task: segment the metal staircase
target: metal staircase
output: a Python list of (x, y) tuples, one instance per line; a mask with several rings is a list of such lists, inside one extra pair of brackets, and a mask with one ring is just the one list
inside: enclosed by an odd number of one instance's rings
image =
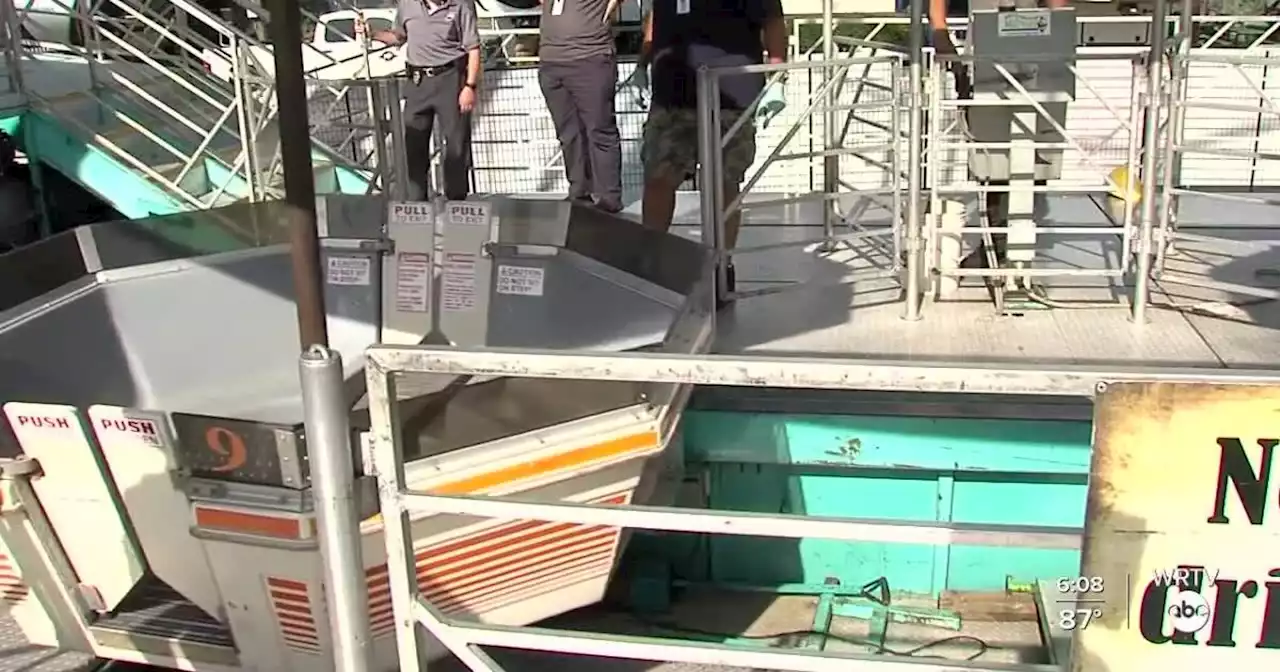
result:
[(20, 71), (17, 64), (21, 47), (16, 13), (12, 5), (0, 2), (0, 59), (3, 59), (3, 67), (0, 67), (0, 116), (21, 102), (21, 87)]
[[(282, 195), (274, 82), (260, 60), (269, 47), (189, 0), (97, 0), (91, 8), (52, 0), (62, 8), (81, 45), (63, 44), (60, 53), (33, 53), (11, 38), (32, 8), (11, 12), (5, 31), (18, 52), (8, 58), (12, 73), (3, 85), (21, 88), (27, 109), (21, 139), (29, 156), (49, 164), (95, 193), (128, 217), (137, 218), (213, 208), (233, 202), (271, 200)], [(373, 170), (349, 150), (316, 142), (313, 155), (319, 193), (367, 193), (379, 187)], [(211, 75), (209, 61), (218, 58), (230, 60), (232, 82)], [(361, 132), (347, 115), (344, 125), (352, 135)], [(342, 90), (328, 97), (350, 99)]]

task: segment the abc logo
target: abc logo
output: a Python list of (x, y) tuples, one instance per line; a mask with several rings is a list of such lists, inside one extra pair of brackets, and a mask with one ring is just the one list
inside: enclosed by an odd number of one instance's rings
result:
[(1211, 616), (1208, 603), (1204, 597), (1198, 593), (1188, 590), (1182, 590), (1172, 597), (1167, 611), (1171, 625), (1177, 631), (1189, 633), (1198, 632), (1208, 624)]

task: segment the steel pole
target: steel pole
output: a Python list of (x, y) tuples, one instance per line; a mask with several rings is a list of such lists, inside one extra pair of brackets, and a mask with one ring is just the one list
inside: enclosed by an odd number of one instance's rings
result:
[(1160, 143), (1161, 99), (1163, 90), (1165, 37), (1168, 29), (1166, 18), (1167, 0), (1155, 0), (1152, 20), (1151, 47), (1147, 65), (1147, 107), (1145, 111), (1145, 121), (1141, 178), (1142, 182), (1142, 209), (1138, 242), (1138, 252), (1131, 305), (1131, 317), (1138, 326), (1145, 323), (1149, 299), (1154, 246), (1153, 237), (1159, 214), (1156, 200), (1158, 189), (1159, 152), (1162, 148)]
[[(1182, 182), (1182, 169), (1181, 148), (1185, 135), (1187, 94), (1189, 82), (1189, 60), (1195, 39), (1194, 4), (1192, 0), (1182, 0), (1179, 14), (1176, 50), (1170, 70), (1169, 91), (1166, 96), (1169, 102), (1163, 153), (1163, 164), (1160, 189), (1161, 198), (1158, 221), (1155, 228), (1156, 241), (1152, 271), (1157, 277), (1163, 272), (1167, 255), (1173, 248), (1173, 236), (1177, 221), (1178, 196), (1175, 192)], [(1129, 169), (1131, 176), (1134, 172), (1131, 165)]]
[(316, 223), (316, 197), (311, 156), (307, 88), (303, 73), (301, 12), (298, 3), (290, 0), (268, 0), (269, 26), (274, 54), (277, 119), (286, 201), (291, 207), (289, 221), (292, 263), (301, 349), (317, 344), (328, 345), (320, 261), (320, 249)]
[[(384, 97), (387, 106), (393, 165), (391, 169), (394, 173), (391, 189), (389, 193), (393, 200), (408, 200), (408, 173), (406, 159), (406, 142), (401, 102), (403, 98), (402, 83), (398, 77), (388, 80), (389, 93)], [(377, 141), (383, 142), (381, 135)]]
[(909, 53), (909, 100), (907, 178), (908, 197), (906, 217), (906, 246), (904, 319), (912, 321), (921, 319), (921, 285), (922, 247), (921, 235), (922, 177), (922, 105), (924, 38), (924, 21), (923, 0), (910, 0)]
[(342, 360), (339, 353), (321, 345), (313, 345), (302, 353), (299, 366), (305, 421), (305, 435), (324, 576), (324, 593), (327, 602), (335, 672), (367, 672), (370, 668), (370, 636), (367, 598), (359, 528), (359, 511), (355, 495), (354, 463), (348, 414), (350, 409), (344, 393)]
[(724, 233), (724, 211), (721, 157), (721, 130), (719, 116), (719, 84), (714, 74), (706, 66), (698, 70), (696, 81), (699, 155), (698, 184), (702, 217), (702, 243), (712, 249), (715, 255), (715, 296), (717, 300), (727, 300), (727, 265), (730, 260)]
[[(831, 80), (836, 74), (830, 64), (836, 57), (835, 35), (834, 0), (823, 0), (822, 7), (822, 57), (824, 62), (822, 82), (828, 85), (827, 99), (824, 103), (823, 130), (823, 148), (826, 152), (823, 161), (823, 190), (825, 196), (822, 203), (824, 249), (834, 250), (835, 222), (835, 208), (840, 206), (839, 200), (831, 198), (839, 190), (839, 156), (831, 151), (836, 149), (838, 117), (836, 107), (839, 103), (839, 92), (842, 87), (834, 85)], [(847, 70), (839, 76), (846, 76)]]

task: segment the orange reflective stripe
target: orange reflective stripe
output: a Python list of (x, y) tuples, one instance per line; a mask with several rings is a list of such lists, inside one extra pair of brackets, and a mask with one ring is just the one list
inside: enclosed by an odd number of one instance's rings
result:
[(430, 494), (445, 495), (462, 495), (479, 493), (508, 483), (531, 479), (546, 474), (604, 460), (648, 448), (656, 448), (659, 436), (653, 432), (643, 432), (572, 450), (436, 486), (429, 488)]
[(307, 529), (299, 519), (278, 517), (258, 514), (197, 506), (194, 513), (195, 522), (198, 527), (267, 537), (287, 539), (301, 539)]
[[(604, 526), (585, 526), (573, 524), (554, 524), (538, 521), (523, 521), (501, 525), (439, 544), (429, 544), (415, 553), (414, 577), (419, 591), (440, 608), (457, 609), (456, 601), (489, 602), (512, 591), (559, 580), (580, 563), (588, 559), (604, 567), (606, 575), (616, 555), (619, 528)], [(393, 621), (387, 564), (365, 569), (371, 622), (376, 633), (389, 629)], [(629, 501), (630, 491), (593, 498), (589, 503), (623, 505)], [(509, 553), (493, 552), (514, 549)]]

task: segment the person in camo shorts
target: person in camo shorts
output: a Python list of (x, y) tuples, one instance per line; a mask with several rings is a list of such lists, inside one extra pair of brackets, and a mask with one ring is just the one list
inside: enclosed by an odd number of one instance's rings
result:
[[(699, 146), (696, 85), (698, 69), (760, 64), (764, 62), (783, 63), (787, 47), (787, 34), (780, 0), (655, 0), (644, 22), (644, 38), (634, 85), (653, 90), (650, 108), (644, 128), (641, 153), (645, 176), (641, 219), (646, 227), (666, 232), (672, 223), (677, 189), (697, 168)], [(720, 79), (722, 135), (753, 107), (765, 86), (765, 74), (726, 75)], [(734, 133), (723, 153), (723, 191), (726, 204), (735, 198), (756, 154), (754, 123), (748, 122)], [(736, 212), (725, 221), (725, 249), (732, 249), (736, 244), (741, 217)], [(728, 290), (734, 289), (733, 265), (728, 266)]]

